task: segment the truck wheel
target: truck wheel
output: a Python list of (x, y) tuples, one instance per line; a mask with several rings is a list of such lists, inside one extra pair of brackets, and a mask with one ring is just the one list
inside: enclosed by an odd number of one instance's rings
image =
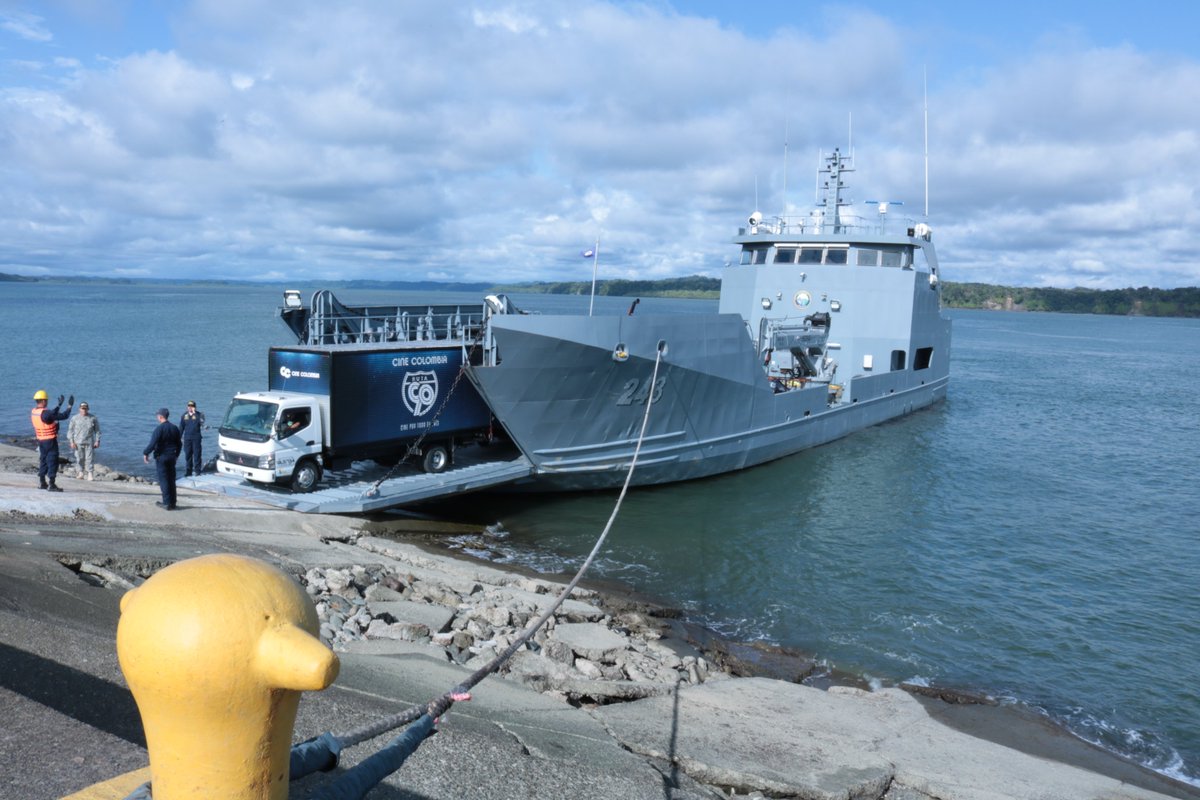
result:
[(290, 486), (292, 491), (298, 493), (305, 493), (313, 491), (321, 477), (321, 470), (319, 465), (311, 459), (305, 459), (299, 463), (293, 473)]
[(441, 445), (433, 445), (425, 450), (422, 465), (423, 471), (427, 473), (439, 473), (445, 470), (450, 462), (450, 457), (446, 448)]

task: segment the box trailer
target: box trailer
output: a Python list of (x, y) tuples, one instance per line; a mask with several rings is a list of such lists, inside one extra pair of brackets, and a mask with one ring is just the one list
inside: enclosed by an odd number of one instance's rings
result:
[(465, 377), (459, 378), (468, 348), (443, 341), (384, 344), (272, 347), (268, 355), (268, 391), (240, 393), (233, 398), (220, 427), (218, 471), (259, 482), (287, 484), (295, 491), (312, 491), (325, 471), (340, 469), (357, 460), (397, 461), (412, 452), (426, 472), (439, 472), (451, 464), (456, 446), (488, 433), (492, 420), (491, 412)]

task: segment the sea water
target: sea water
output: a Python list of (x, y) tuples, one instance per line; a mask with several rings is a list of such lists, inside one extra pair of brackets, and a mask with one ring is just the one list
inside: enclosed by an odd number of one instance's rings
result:
[[(949, 398), (944, 404), (741, 474), (631, 492), (594, 573), (685, 609), (691, 617), (733, 637), (789, 645), (884, 684), (905, 680), (976, 690), (1038, 709), (1090, 740), (1168, 774), (1200, 785), (1200, 496), (1196, 476), (1200, 454), (1200, 321), (948, 310), (954, 326)], [(191, 398), (210, 416), (206, 457), (215, 454), (215, 427), (233, 392), (266, 387), (266, 347), (292, 342), (274, 313), (283, 288), (0, 283), (0, 435), (28, 435), (32, 392), (39, 388), (87, 399), (105, 429), (99, 462), (151, 477), (140, 456), (162, 404), (176, 415)], [(501, 523), (510, 535), (492, 549), (502, 558), (549, 571), (568, 571), (587, 553), (613, 507), (615, 491), (587, 494), (485, 497), (471, 522)], [(338, 292), (350, 301), (480, 303), (475, 295)], [(534, 310), (587, 310), (588, 297), (515, 296), (516, 303)], [(713, 310), (715, 302), (646, 299), (636, 313)], [(597, 313), (625, 313), (629, 298), (597, 298)], [(462, 515), (461, 504), (430, 512)]]

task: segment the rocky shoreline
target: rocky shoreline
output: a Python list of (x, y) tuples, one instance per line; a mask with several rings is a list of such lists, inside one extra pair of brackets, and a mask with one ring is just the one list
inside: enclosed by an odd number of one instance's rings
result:
[[(1130, 764), (1010, 709), (990, 707), (988, 698), (919, 686), (870, 691), (847, 676), (826, 676), (804, 655), (727, 641), (687, 622), (671, 609), (597, 588), (577, 588), (527, 646), (502, 667), (500, 682), (480, 685), (480, 700), (505, 693), (498, 685), (513, 684), (599, 723), (624, 754), (636, 754), (653, 773), (670, 777), (668, 797), (867, 797), (889, 800), (1025, 797), (1197, 798), (1200, 792)], [(154, 486), (98, 467), (98, 482), (66, 481), (63, 494), (49, 496), (33, 487), (30, 452), (0, 445), (0, 552), (36, 542), (42, 526), (80, 531), (76, 547), (45, 541), (46, 554), (90, 584), (121, 590), (134, 586), (180, 553), (240, 549), (277, 562), (303, 585), (319, 612), (321, 637), (343, 657), (343, 678), (357, 692), (375, 693), (379, 682), (396, 680), (390, 664), (424, 664), (410, 676), (453, 676), (482, 666), (507, 647), (552, 602), (564, 583), (415, 542), (386, 524), (353, 518), (316, 518), (185, 491), (178, 514), (154, 513)], [(524, 752), (544, 760), (541, 768), (576, 773), (584, 751), (560, 760), (525, 741)], [(428, 797), (457, 796), (445, 784), (429, 785)], [(509, 786), (492, 797), (523, 793)]]

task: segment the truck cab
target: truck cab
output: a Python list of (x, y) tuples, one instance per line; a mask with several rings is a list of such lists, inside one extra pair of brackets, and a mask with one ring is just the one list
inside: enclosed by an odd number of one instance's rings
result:
[(255, 392), (236, 395), (232, 400), (219, 429), (218, 471), (261, 483), (280, 483), (298, 492), (311, 491), (320, 480), (323, 472), (327, 398), (318, 395), (272, 392)]

